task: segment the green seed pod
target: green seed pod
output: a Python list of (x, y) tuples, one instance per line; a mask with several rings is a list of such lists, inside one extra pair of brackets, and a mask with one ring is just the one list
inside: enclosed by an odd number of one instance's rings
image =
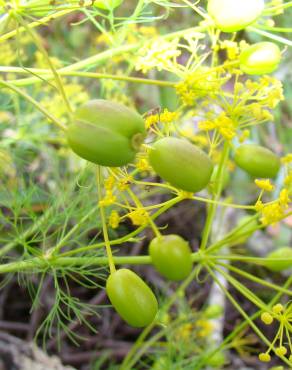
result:
[(124, 1), (122, 0), (95, 0), (92, 4), (98, 8), (106, 10), (113, 9), (119, 6)]
[(208, 13), (213, 19), (217, 27), (221, 30), (225, 32), (235, 32), (245, 28), (247, 26), (257, 20), (263, 11), (264, 7), (264, 0), (208, 0)]
[[(269, 270), (277, 272), (292, 268), (292, 248), (290, 247), (281, 247), (270, 253), (266, 256), (266, 260), (265, 265)], [(283, 259), (280, 261), (274, 261), (271, 259)]]
[(184, 239), (177, 235), (164, 235), (166, 236), (155, 237), (151, 242), (149, 246), (149, 253), (151, 257), (153, 264), (158, 271), (165, 277), (170, 280), (175, 281), (183, 280), (189, 275), (192, 270), (192, 261), (191, 250), (188, 242), (184, 240)]
[(191, 192), (197, 192), (206, 187), (210, 180), (213, 169), (213, 165), (209, 157), (198, 147), (185, 140), (171, 137), (166, 137), (154, 143), (149, 154), (149, 161), (154, 170), (160, 177), (174, 186), (180, 189)]
[(122, 166), (132, 162), (144, 139), (146, 134), (144, 121), (140, 115), (134, 111), (123, 105), (115, 102), (100, 99), (87, 102), (76, 110), (73, 123), (68, 126), (67, 135), (68, 142), (73, 151), (81, 157), (89, 161), (103, 166), (116, 167)]
[(130, 270), (124, 268), (116, 271), (109, 276), (107, 280), (106, 287), (107, 294), (112, 304), (121, 317), (130, 325), (134, 327), (143, 327), (149, 325), (154, 319), (158, 310), (158, 304), (155, 295), (149, 287), (137, 274)]
[(251, 175), (255, 177), (264, 178), (274, 178), (277, 174), (279, 170), (281, 165), (280, 160), (278, 156), (268, 149), (264, 147), (252, 144), (243, 144), (237, 148), (234, 159), (236, 164), (242, 169)]
[(248, 47), (241, 52), (240, 59), (240, 67), (243, 72), (249, 74), (254, 75), (258, 75), (271, 73), (276, 70), (280, 62), (281, 58), (281, 52), (278, 46), (271, 42), (260, 42), (255, 44)]

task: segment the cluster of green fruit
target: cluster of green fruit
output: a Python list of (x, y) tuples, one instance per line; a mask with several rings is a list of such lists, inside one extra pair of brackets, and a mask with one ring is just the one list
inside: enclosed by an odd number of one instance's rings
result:
[[(70, 125), (67, 133), (69, 145), (78, 155), (87, 160), (102, 166), (121, 166), (133, 161), (138, 150), (146, 135), (144, 121), (140, 115), (121, 104), (104, 100), (93, 100), (77, 109), (74, 122)], [(198, 147), (183, 139), (171, 137), (166, 137), (155, 142), (152, 146), (149, 156), (149, 160), (156, 173), (176, 187), (191, 192), (196, 192), (206, 187), (212, 177), (213, 165), (209, 157)], [(110, 275), (107, 281), (107, 292), (111, 302), (123, 319), (132, 326), (139, 327), (147, 325), (152, 322), (157, 312), (158, 306), (155, 296), (151, 290), (139, 276), (129, 269), (119, 269)], [(149, 251), (154, 267), (166, 278), (173, 281), (178, 281), (186, 278), (191, 272), (193, 263), (191, 249), (188, 243), (177, 235), (165, 235), (152, 240), (149, 247)], [(235, 163), (250, 174), (257, 177), (275, 177), (280, 167), (280, 160), (276, 155), (264, 147), (250, 144), (240, 146), (235, 153)], [(268, 267), (282, 268), (281, 262), (277, 266), (270, 262)]]
[[(146, 136), (145, 124), (143, 118), (139, 114), (123, 105), (111, 101), (101, 100), (93, 100), (78, 108), (73, 121), (67, 131), (68, 142), (73, 151), (86, 160), (102, 166), (117, 167), (126, 165), (134, 160)], [(190, 192), (197, 192), (205, 188), (212, 180), (213, 164), (209, 156), (198, 147), (184, 139), (172, 137), (164, 137), (153, 144), (149, 153), (149, 162), (156, 173), (164, 180), (179, 189)], [(106, 288), (110, 301), (123, 319), (132, 326), (141, 327), (148, 325), (152, 322), (158, 310), (158, 306), (156, 298), (152, 291), (139, 276), (129, 269), (123, 268), (111, 273), (107, 281)], [(173, 281), (178, 281), (186, 278), (191, 272), (193, 263), (191, 249), (188, 243), (176, 234), (157, 237), (150, 242), (149, 251), (154, 267), (166, 278)], [(242, 29), (257, 19), (263, 11), (264, 0), (247, 0), (243, 1), (225, 0), (210, 0), (208, 4), (208, 12), (218, 28), (225, 32), (234, 32)], [(237, 165), (252, 176), (263, 178), (272, 178), (276, 176), (280, 168), (280, 159), (271, 151), (261, 146), (250, 144), (240, 145), (235, 154), (234, 159)], [(276, 44), (265, 42), (253, 45), (247, 48), (241, 53), (239, 63), (243, 72), (250, 74), (270, 73), (276, 69), (280, 61), (281, 53)], [(267, 267), (279, 271), (288, 267), (283, 261), (275, 262), (271, 260), (276, 257), (272, 254), (267, 261)], [(277, 253), (283, 258), (283, 254), (292, 252), (285, 249)], [(114, 1), (112, 5), (117, 6), (122, 1)]]

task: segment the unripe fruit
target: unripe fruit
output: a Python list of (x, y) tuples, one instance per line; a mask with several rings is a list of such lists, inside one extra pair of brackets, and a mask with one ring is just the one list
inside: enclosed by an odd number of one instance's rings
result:
[(191, 250), (189, 244), (184, 239), (177, 235), (166, 235), (157, 237), (152, 240), (149, 246), (149, 253), (151, 257), (153, 264), (159, 273), (165, 277), (170, 280), (175, 281), (183, 280), (189, 275), (192, 270), (192, 261)]
[(251, 175), (255, 177), (264, 178), (274, 178), (277, 174), (279, 170), (281, 165), (280, 160), (278, 156), (268, 149), (264, 147), (252, 144), (243, 144), (236, 150), (234, 159), (237, 165)]
[[(270, 253), (266, 256), (266, 260), (265, 265), (269, 270), (277, 272), (292, 268), (292, 248), (290, 247), (281, 247)], [(274, 261), (271, 259), (283, 259), (280, 261)]]
[(146, 135), (144, 121), (140, 115), (134, 111), (123, 105), (115, 102), (100, 99), (90, 101), (78, 108), (75, 113), (73, 123), (68, 126), (67, 135), (68, 142), (73, 151), (81, 157), (89, 161), (103, 166), (116, 167), (123, 166), (134, 160), (136, 152), (138, 151)]
[(108, 277), (106, 285), (106, 292), (113, 306), (122, 318), (130, 325), (134, 327), (143, 327), (149, 325), (154, 319), (158, 310), (158, 304), (154, 294), (150, 288), (137, 274), (130, 270), (124, 268), (116, 271)]
[(163, 180), (167, 181), (172, 185), (180, 189), (190, 192), (197, 192), (206, 187), (210, 180), (213, 169), (213, 165), (209, 157), (199, 148), (186, 140), (170, 137), (166, 137), (154, 143), (149, 154), (149, 161), (154, 170)]
[(247, 26), (255, 21), (260, 16), (264, 9), (264, 0), (208, 0), (208, 13), (213, 19), (217, 27), (221, 30), (225, 32), (235, 32), (245, 28)]
[(124, 0), (95, 0), (93, 4), (95, 6), (98, 8), (106, 10), (111, 9), (113, 9), (119, 6), (123, 1)]
[(240, 59), (240, 67), (243, 72), (249, 74), (254, 75), (258, 75), (271, 73), (276, 70), (280, 62), (281, 58), (281, 52), (278, 46), (271, 42), (260, 42), (255, 44), (248, 47), (241, 52)]

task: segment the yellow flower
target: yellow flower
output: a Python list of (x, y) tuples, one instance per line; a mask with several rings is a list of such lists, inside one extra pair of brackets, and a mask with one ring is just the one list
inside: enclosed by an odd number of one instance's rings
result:
[(151, 115), (147, 116), (145, 120), (145, 124), (147, 129), (156, 124), (159, 122), (159, 115), (157, 114), (153, 115)]
[(105, 197), (101, 200), (99, 201), (99, 205), (102, 206), (108, 206), (113, 204), (116, 200), (116, 196), (113, 195), (111, 191), (106, 191), (106, 193)]
[(137, 162), (136, 163), (136, 167), (139, 171), (143, 172), (144, 171), (149, 171), (151, 168), (147, 159), (145, 158), (139, 158)]
[(132, 181), (133, 181), (133, 177), (129, 175), (119, 180), (118, 185), (119, 190), (123, 191), (127, 189)]
[(120, 222), (120, 217), (117, 211), (112, 211), (109, 218), (109, 224), (111, 228), (115, 229), (119, 226)]
[(170, 123), (174, 121), (178, 118), (178, 114), (177, 112), (173, 112), (167, 111), (169, 110), (165, 108), (163, 112), (161, 113), (159, 117), (159, 121), (163, 123)]
[(264, 312), (263, 314), (262, 312), (261, 319), (266, 325), (268, 325), (272, 324), (273, 320), (273, 318), (268, 312)]
[(282, 190), (281, 190), (279, 198), (279, 204), (284, 208), (288, 208), (290, 200), (289, 195), (289, 193), (287, 189), (285, 188)]
[(292, 153), (288, 153), (287, 155), (281, 158), (282, 163), (287, 164), (292, 162)]
[(269, 179), (259, 180), (261, 179), (257, 179), (256, 178), (255, 183), (260, 189), (270, 192), (274, 190), (274, 185), (272, 185)]
[(284, 311), (284, 308), (282, 304), (278, 303), (279, 304), (274, 305), (272, 309), (273, 313), (278, 314)]
[(104, 185), (105, 189), (109, 191), (112, 190), (116, 182), (116, 180), (114, 176), (110, 176), (104, 181)]
[(267, 353), (260, 353), (259, 356), (259, 360), (262, 362), (270, 362), (271, 360), (271, 356)]
[(133, 224), (133, 225), (140, 226), (145, 225), (148, 223), (148, 219), (149, 217), (147, 212), (142, 208), (139, 208), (131, 212), (127, 215), (131, 220)]
[(282, 346), (281, 346), (277, 348), (276, 348), (275, 352), (277, 356), (285, 356), (287, 352), (287, 351), (286, 347)]
[(160, 71), (163, 70), (171, 70), (173, 66), (177, 63), (176, 61), (177, 57), (181, 55), (181, 51), (178, 49), (179, 45), (179, 40), (180, 39), (176, 38), (170, 41), (161, 39), (157, 39), (147, 46), (142, 50), (141, 55), (136, 62), (136, 70), (146, 73), (150, 70), (155, 68)]
[(244, 130), (243, 130), (239, 138), (239, 142), (242, 143), (248, 139), (250, 135), (250, 131), (246, 129)]
[(232, 120), (227, 116), (225, 112), (222, 112), (217, 118), (212, 121), (208, 120), (208, 121), (199, 122), (198, 127), (201, 131), (202, 130), (208, 131), (216, 128), (226, 140), (231, 140), (236, 134), (236, 126), (233, 120)]

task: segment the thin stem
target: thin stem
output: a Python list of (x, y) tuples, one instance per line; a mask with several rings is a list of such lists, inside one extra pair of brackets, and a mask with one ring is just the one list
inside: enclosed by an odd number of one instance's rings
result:
[(258, 28), (250, 26), (246, 28), (248, 29), (247, 30), (251, 31), (266, 37), (288, 46), (292, 46), (292, 41), (289, 40), (280, 36), (276, 35)]
[[(148, 223), (146, 224), (141, 226), (132, 232), (120, 238), (113, 240), (111, 240), (111, 245), (119, 245), (126, 242), (133, 240), (134, 237), (140, 233), (145, 229), (148, 227)], [(87, 251), (96, 249), (102, 247), (104, 247), (105, 243), (101, 242), (102, 243), (98, 243), (91, 245), (78, 248), (71, 251), (66, 252), (62, 254), (63, 257), (72, 255), (86, 252)], [(177, 203), (181, 201), (182, 199), (181, 197), (177, 197), (172, 199), (165, 203), (165, 205), (152, 215), (152, 220), (155, 220), (158, 216), (162, 214), (168, 209), (172, 207)]]
[(215, 193), (213, 197), (213, 199), (214, 203), (211, 204), (208, 209), (208, 213), (207, 218), (203, 232), (201, 246), (200, 244), (200, 249), (203, 250), (206, 248), (209, 236), (211, 231), (212, 225), (213, 220), (217, 209), (217, 203), (221, 193), (222, 187), (222, 181), (224, 173), (224, 171), (227, 161), (229, 154), (230, 147), (228, 142), (225, 142), (220, 161), (218, 169), (218, 172), (215, 181)]
[[(261, 339), (267, 346), (271, 346), (271, 343), (265, 336), (261, 331), (255, 324), (246, 312), (242, 309), (240, 305), (232, 296), (228, 291), (221, 283), (217, 277), (209, 266), (205, 266), (210, 274), (219, 287), (224, 291), (224, 293), (232, 304), (245, 319), (246, 321), (249, 325)], [(279, 356), (283, 361), (289, 365), (291, 364), (290, 361), (283, 356)]]
[(23, 91), (9, 83), (2, 80), (0, 80), (0, 85), (1, 85), (8, 88), (12, 90), (25, 99), (33, 105), (42, 113), (53, 123), (64, 131), (68, 130), (67, 129), (66, 126), (65, 126), (55, 117), (43, 107), (35, 100), (30, 96)]
[(112, 253), (111, 248), (106, 222), (105, 211), (104, 213), (104, 208), (101, 202), (102, 198), (102, 192), (101, 183), (102, 181), (101, 166), (98, 166), (97, 171), (97, 177), (98, 195), (99, 205), (102, 224), (104, 240), (107, 253), (110, 270), (111, 273), (114, 273), (116, 269), (115, 266)]

